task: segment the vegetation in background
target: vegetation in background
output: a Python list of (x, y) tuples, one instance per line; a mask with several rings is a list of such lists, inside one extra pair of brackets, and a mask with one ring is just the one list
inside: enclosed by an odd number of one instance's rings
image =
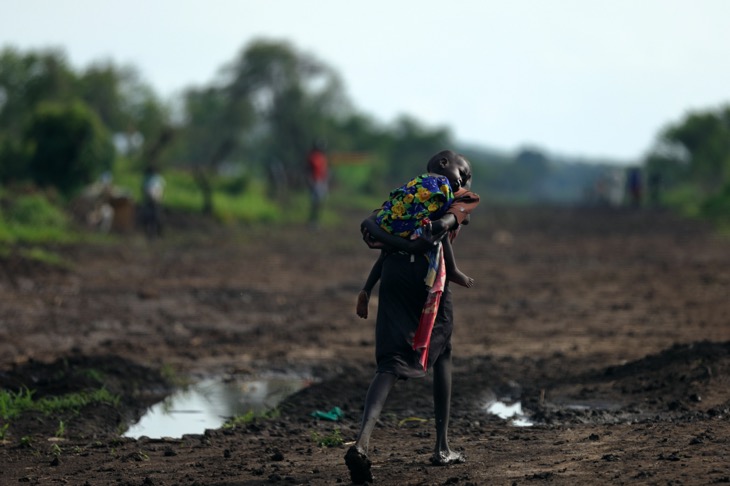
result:
[(730, 221), (730, 105), (715, 109), (688, 113), (683, 119), (667, 126), (658, 136), (654, 147), (644, 161), (644, 169), (648, 179), (650, 191), (657, 191), (653, 196), (656, 202), (678, 209), (687, 215), (706, 217), (727, 225)]
[[(128, 190), (138, 200), (142, 174), (147, 166), (157, 169), (167, 180), (164, 206), (171, 210), (200, 212), (226, 222), (288, 222), (305, 220), (308, 196), (304, 166), (305, 153), (315, 141), (325, 141), (332, 165), (333, 187), (329, 203), (341, 208), (351, 204), (368, 209), (381, 202), (392, 188), (425, 169), (426, 160), (434, 153), (448, 146), (466, 154), (474, 166), (474, 190), (489, 202), (583, 204), (587, 196), (609, 174), (624, 169), (612, 161), (584, 160), (553, 156), (536, 147), (526, 147), (513, 154), (477, 147), (459, 146), (447, 127), (431, 127), (406, 114), (387, 124), (379, 123), (352, 105), (337, 72), (321, 60), (283, 41), (258, 39), (245, 46), (208, 84), (189, 87), (178, 100), (162, 101), (131, 67), (102, 62), (75, 71), (58, 49), (22, 52), (9, 46), (0, 51), (0, 211), (0, 242), (64, 240), (72, 232), (65, 223), (22, 223), (10, 214), (14, 205), (28, 195), (27, 187), (46, 188), (50, 204), (66, 209), (80, 189), (107, 172), (114, 174), (114, 184)], [(727, 214), (730, 170), (730, 113), (725, 109), (694, 113), (663, 131), (658, 137), (657, 147), (643, 162), (644, 177), (652, 202), (680, 207), (686, 214), (715, 216)], [(32, 228), (44, 227), (39, 235)]]
[(54, 242), (67, 242), (74, 241), (77, 237), (71, 225), (69, 217), (59, 204), (41, 192), (22, 193), (12, 196), (6, 191), (0, 193), (0, 244), (36, 244)]

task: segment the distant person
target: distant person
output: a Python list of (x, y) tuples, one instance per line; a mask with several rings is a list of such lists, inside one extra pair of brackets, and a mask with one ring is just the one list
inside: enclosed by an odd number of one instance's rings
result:
[[(390, 197), (375, 215), (375, 222), (384, 230), (390, 234), (405, 238), (415, 239), (425, 232), (430, 232), (435, 240), (442, 240), (446, 275), (447, 280), (466, 287), (472, 287), (474, 280), (458, 269), (449, 238), (442, 238), (446, 233), (446, 224), (439, 218), (448, 212), (466, 211), (463, 202), (467, 200), (478, 202), (478, 196), (466, 190), (472, 181), (464, 179), (462, 172), (467, 172), (465, 159), (450, 151), (444, 151), (431, 158), (426, 168), (428, 172), (417, 177), (391, 192)], [(356, 311), (361, 318), (367, 318), (370, 295), (375, 284), (379, 280), (386, 252), (382, 250), (380, 256), (373, 266), (364, 286), (358, 295)], [(420, 197), (424, 192), (429, 194), (428, 198)], [(458, 188), (456, 193), (452, 192), (453, 187)]]
[(642, 196), (642, 178), (641, 169), (634, 167), (628, 170), (627, 179), (627, 190), (630, 200), (630, 204), (632, 208), (638, 208), (641, 206)]
[(316, 142), (307, 155), (307, 175), (311, 193), (311, 205), (309, 221), (312, 227), (318, 227), (321, 217), (322, 207), (328, 193), (329, 178), (327, 157), (324, 151), (324, 144), (321, 142)]
[[(436, 441), (431, 461), (435, 465), (446, 465), (464, 462), (464, 455), (449, 448), (448, 427), (450, 415), (452, 379), (451, 337), (453, 326), (453, 305), (449, 288), (445, 276), (445, 261), (440, 261), (434, 286), (429, 289), (424, 280), (431, 266), (426, 254), (433, 246), (434, 234), (427, 232), (420, 238), (413, 240), (389, 233), (378, 225), (375, 212), (362, 223), (363, 239), (369, 247), (385, 250), (380, 271), (380, 295), (376, 325), (376, 352), (377, 370), (367, 392), (361, 426), (356, 442), (346, 453), (345, 460), (353, 483), (360, 484), (373, 481), (368, 451), (370, 437), (390, 392), (398, 379), (423, 378), (429, 368), (433, 370), (433, 394), (436, 423)], [(467, 218), (469, 210), (478, 204), (478, 196), (472, 194), (473, 199), (454, 212), (447, 212), (441, 216), (444, 231), (452, 235)], [(459, 168), (460, 175), (456, 177), (451, 191), (458, 192), (471, 178), (471, 169), (466, 159), (451, 152), (445, 154), (437, 154), (436, 158), (445, 157)], [(423, 326), (428, 322), (430, 329)]]
[(153, 167), (149, 166), (145, 171), (142, 184), (142, 211), (141, 218), (144, 231), (147, 237), (151, 239), (162, 236), (162, 202), (164, 194), (165, 184), (165, 180)]
[(648, 192), (650, 204), (654, 207), (660, 207), (660, 195), (662, 183), (662, 178), (660, 173), (656, 170), (651, 172), (648, 178)]

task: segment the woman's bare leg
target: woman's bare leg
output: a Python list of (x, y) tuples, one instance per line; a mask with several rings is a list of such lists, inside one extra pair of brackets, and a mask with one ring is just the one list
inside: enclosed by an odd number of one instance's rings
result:
[(371, 463), (367, 455), (370, 437), (379, 417), (390, 391), (397, 380), (396, 376), (390, 373), (377, 373), (371, 383), (366, 396), (364, 411), (360, 431), (355, 444), (347, 452), (345, 458), (353, 483), (360, 484), (374, 481), (370, 469)]
[(465, 458), (462, 454), (451, 450), (448, 444), (448, 430), (450, 414), (451, 395), (452, 385), (452, 369), (451, 352), (447, 351), (437, 359), (433, 367), (434, 375), (433, 389), (434, 403), (434, 410), (436, 422), (436, 443), (433, 456), (431, 462), (437, 465), (446, 465), (456, 463), (464, 462)]

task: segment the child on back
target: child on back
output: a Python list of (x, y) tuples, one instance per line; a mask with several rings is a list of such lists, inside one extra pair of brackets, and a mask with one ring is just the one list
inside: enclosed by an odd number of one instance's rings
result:
[[(447, 280), (469, 288), (473, 285), (474, 280), (459, 270), (456, 264), (450, 239), (446, 236), (449, 225), (443, 217), (450, 212), (456, 217), (457, 223), (465, 221), (472, 206), (478, 205), (479, 197), (468, 191), (471, 181), (471, 169), (467, 160), (462, 156), (447, 150), (434, 155), (427, 164), (428, 173), (418, 176), (407, 183), (391, 192), (390, 197), (366, 224), (372, 226), (364, 230), (374, 233), (380, 229), (393, 236), (410, 239), (416, 239), (422, 236), (437, 242), (442, 240), (446, 275)], [(368, 304), (371, 291), (381, 274), (383, 260), (387, 254), (384, 249), (373, 266), (365, 284), (358, 296), (356, 314), (362, 318), (368, 317)], [(470, 201), (463, 204), (454, 201)], [(383, 234), (380, 230), (381, 239)]]

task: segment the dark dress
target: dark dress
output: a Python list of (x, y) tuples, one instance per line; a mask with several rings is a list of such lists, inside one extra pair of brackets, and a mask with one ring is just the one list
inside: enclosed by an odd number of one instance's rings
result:
[[(413, 339), (428, 292), (424, 280), (428, 265), (424, 255), (414, 255), (411, 263), (411, 255), (402, 253), (390, 253), (384, 259), (380, 284), (378, 309), (376, 325), (376, 359), (378, 372), (390, 372), (401, 378), (417, 378), (425, 376), (425, 372), (418, 361), (419, 355), (412, 347)], [(453, 309), (450, 291), (447, 284), (444, 289), (430, 343), (428, 364), (429, 370), (438, 357), (451, 349), (451, 336), (453, 328)]]

